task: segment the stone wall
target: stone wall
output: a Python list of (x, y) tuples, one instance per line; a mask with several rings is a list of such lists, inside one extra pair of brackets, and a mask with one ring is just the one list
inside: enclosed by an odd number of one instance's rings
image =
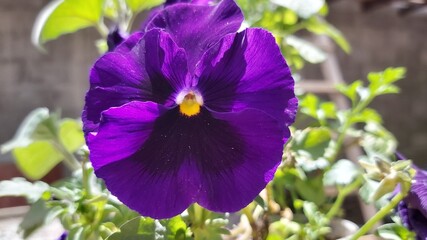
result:
[(78, 117), (81, 111), (88, 80), (88, 69), (97, 56), (97, 52), (93, 44), (97, 37), (96, 32), (88, 30), (84, 30), (75, 35), (65, 36), (59, 41), (54, 41), (46, 44), (47, 53), (39, 52), (31, 43), (31, 32), (34, 21), (38, 13), (49, 1), (45, 0), (0, 0), (0, 7), (0, 139), (0, 144), (11, 138), (22, 119), (33, 109), (39, 107), (47, 107), (51, 109), (61, 108), (64, 116)]

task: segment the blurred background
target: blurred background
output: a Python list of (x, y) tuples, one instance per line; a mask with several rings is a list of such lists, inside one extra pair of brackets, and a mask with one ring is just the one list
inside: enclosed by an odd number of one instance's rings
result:
[[(374, 102), (373, 107), (383, 116), (384, 124), (396, 137), (399, 142), (399, 150), (409, 158), (414, 160), (419, 166), (427, 167), (427, 82), (427, 3), (423, 0), (401, 0), (397, 1), (377, 0), (336, 0), (328, 1), (329, 9), (328, 21), (342, 32), (352, 47), (352, 52), (348, 55), (338, 48), (335, 51), (344, 80), (348, 83), (360, 78), (364, 79), (367, 73), (373, 71), (380, 71), (390, 66), (405, 66), (408, 71), (406, 79), (400, 82), (401, 91), (400, 95), (388, 95)], [(75, 118), (80, 117), (88, 82), (88, 70), (99, 54), (93, 44), (100, 36), (91, 29), (85, 29), (76, 34), (63, 36), (60, 41), (52, 41), (45, 45), (47, 53), (43, 53), (31, 44), (31, 33), (34, 21), (38, 13), (49, 1), (45, 0), (0, 0), (0, 144), (12, 138), (21, 122), (30, 111), (38, 107), (47, 107), (52, 110), (61, 108), (63, 116)], [(20, 175), (10, 155), (0, 155), (0, 180)], [(301, 72), (302, 79), (324, 79), (319, 65), (307, 65)], [(43, 179), (48, 182), (53, 181), (63, 174), (63, 167), (59, 166)], [(0, 207), (24, 204), (15, 199), (1, 198)]]

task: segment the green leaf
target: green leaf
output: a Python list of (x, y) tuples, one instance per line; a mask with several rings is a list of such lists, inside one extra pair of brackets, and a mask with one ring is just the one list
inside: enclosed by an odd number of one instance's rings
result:
[(0, 181), (0, 197), (11, 196), (17, 196), (26, 197), (29, 202), (34, 202), (41, 198), (41, 197), (45, 191), (49, 190), (49, 185), (43, 182), (39, 181), (32, 183), (23, 178), (15, 178), (8, 180)]
[(290, 46), (294, 47), (305, 60), (313, 64), (321, 63), (321, 62), (325, 61), (327, 57), (325, 52), (322, 51), (322, 50), (311, 43), (305, 40), (300, 38), (293, 35), (291, 35), (285, 38), (285, 42)]
[(74, 152), (83, 146), (85, 142), (84, 135), (82, 130), (82, 126), (80, 121), (72, 119), (65, 119), (61, 121), (59, 132), (59, 138), (62, 143), (69, 152)]
[(18, 147), (26, 147), (34, 141), (34, 134), (39, 127), (45, 120), (49, 118), (49, 110), (46, 108), (37, 108), (30, 113), (23, 121), (19, 127), (13, 139), (7, 142), (1, 146), (1, 152), (6, 153)]
[(307, 115), (317, 119), (317, 111), (319, 100), (314, 94), (307, 94), (301, 99), (300, 104), (300, 108), (302, 113), (307, 114)]
[(181, 239), (185, 239), (186, 224), (185, 224), (180, 216), (178, 216), (173, 218), (165, 220), (155, 220), (150, 218), (138, 217), (128, 221), (120, 227), (120, 232), (117, 232), (108, 237), (107, 240), (134, 240), (145, 239), (149, 240), (166, 239), (170, 240)]
[(381, 226), (377, 228), (376, 235), (377, 235), (382, 238), (389, 240), (410, 240), (415, 239), (416, 235), (412, 232), (406, 228), (398, 224), (394, 223), (389, 223), (391, 224), (386, 224)]
[(363, 123), (374, 122), (380, 124), (382, 123), (382, 118), (380, 114), (375, 110), (370, 108), (366, 108), (359, 114), (355, 116), (351, 116), (353, 117), (349, 120), (352, 124), (357, 123)]
[(20, 223), (19, 228), (23, 233), (24, 238), (26, 238), (30, 235), (36, 230), (38, 229), (47, 223), (46, 219), (49, 214), (49, 210), (46, 206), (44, 200), (40, 200), (32, 204), (30, 209), (24, 217), (22, 222)]
[(338, 161), (331, 167), (331, 169), (324, 174), (323, 181), (325, 186), (346, 185), (347, 185), (353, 182), (361, 173), (360, 169), (354, 163), (349, 160), (346, 159), (342, 159)]
[(131, 10), (135, 13), (138, 13), (144, 10), (147, 10), (158, 5), (162, 4), (165, 1), (163, 0), (126, 0), (126, 3)]
[(33, 28), (32, 37), (32, 41), (36, 46), (40, 46), (46, 42), (57, 38), (62, 35), (75, 32), (78, 30), (89, 27), (98, 25), (102, 17), (103, 12), (104, 0), (57, 0), (51, 2), (41, 11), (36, 20)]
[(395, 85), (393, 85), (393, 83), (405, 77), (406, 69), (401, 67), (402, 68), (388, 68), (382, 72), (373, 72), (368, 74), (368, 81), (370, 82), (369, 89), (372, 94), (376, 96), (380, 95), (397, 93), (401, 90)]
[(365, 132), (362, 136), (361, 145), (369, 157), (381, 156), (387, 158), (395, 153), (397, 146), (397, 141), (393, 135), (393, 134), (386, 130), (383, 126), (378, 123), (374, 122), (368, 122), (365, 127)]
[(331, 133), (329, 129), (321, 127), (319, 128), (308, 128), (301, 131), (297, 131), (294, 137), (294, 141), (291, 147), (292, 150), (296, 153), (296, 157), (303, 156), (310, 156), (311, 159), (314, 160), (324, 157), (327, 149), (330, 144), (331, 140)]
[(224, 227), (228, 224), (228, 220), (220, 218), (217, 218), (213, 219), (207, 219), (203, 227), (192, 228), (192, 230), (195, 236), (196, 236), (195, 240), (221, 240), (223, 239), (222, 235), (226, 235), (230, 234), (228, 230)]
[(351, 47), (340, 31), (320, 17), (319, 17), (314, 16), (307, 20), (307, 30), (314, 33), (326, 35), (333, 39), (347, 54), (351, 51)]
[(67, 239), (68, 240), (80, 240), (85, 239), (84, 234), (85, 227), (80, 226), (82, 225), (78, 225), (74, 227), (68, 232)]
[[(62, 161), (63, 157), (62, 153), (56, 149), (53, 143), (57, 137), (52, 136), (50, 141), (35, 141), (27, 146), (15, 148), (12, 153), (16, 161), (19, 168), (23, 173), (27, 177), (35, 180), (40, 179), (48, 173), (58, 164)], [(80, 122), (72, 119), (65, 119), (59, 123), (59, 130), (51, 130), (57, 132), (59, 139), (68, 151), (72, 153), (79, 149), (84, 143), (84, 138)], [(39, 124), (39, 130), (44, 126), (48, 126), (50, 125)], [(52, 119), (52, 117), (48, 117), (47, 120)]]
[(35, 180), (40, 179), (52, 170), (57, 164), (61, 162), (62, 158), (62, 154), (57, 150), (53, 147), (51, 143), (46, 141), (37, 141), (26, 147), (15, 148), (12, 153), (16, 161), (18, 167), (26, 177)]
[(368, 179), (365, 178), (365, 181), (361, 188), (359, 190), (359, 194), (363, 200), (367, 203), (371, 203), (373, 200), (373, 196), (377, 189), (378, 189), (379, 183), (375, 181)]
[(316, 205), (320, 205), (324, 203), (326, 199), (325, 193), (324, 191), (323, 184), (322, 175), (318, 175), (318, 176), (311, 177), (306, 180), (297, 179), (294, 184), (295, 184), (295, 188), (300, 196), (301, 196), (303, 200), (309, 201), (315, 203)]
[(308, 18), (313, 15), (319, 12), (322, 8), (324, 6), (325, 2), (324, 0), (307, 0), (303, 1), (299, 0), (290, 0), (284, 1), (276, 0), (272, 0), (270, 1), (280, 6), (290, 9), (296, 13), (301, 17), (304, 18)]
[(362, 87), (363, 87), (363, 83), (361, 80), (357, 80), (355, 81), (349, 85), (345, 85), (343, 84), (337, 85), (337, 90), (338, 90), (352, 101), (353, 105), (355, 105), (357, 99), (358, 93), (358, 89)]

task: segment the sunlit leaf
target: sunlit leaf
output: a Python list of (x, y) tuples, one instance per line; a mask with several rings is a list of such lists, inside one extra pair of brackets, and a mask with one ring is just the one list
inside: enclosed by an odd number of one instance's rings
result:
[(92, 26), (98, 25), (103, 13), (104, 0), (57, 0), (51, 2), (41, 11), (36, 20), (33, 28), (32, 37), (32, 41), (36, 46), (40, 46), (46, 42), (55, 39), (60, 36), (68, 33), (72, 33), (78, 30)]
[(165, 1), (163, 0), (126, 0), (126, 3), (129, 7), (134, 13), (138, 13), (144, 10), (146, 10), (161, 4)]
[(38, 200), (42, 195), (45, 192), (49, 189), (49, 185), (43, 182), (36, 182), (32, 183), (28, 181), (23, 178), (15, 178), (8, 180), (0, 181), (0, 197), (10, 196), (21, 197), (26, 197), (29, 202), (34, 202)]
[(13, 150), (12, 154), (16, 161), (18, 167), (25, 176), (31, 179), (35, 180), (40, 179), (52, 170), (57, 164), (61, 162), (62, 158), (62, 154), (57, 150), (53, 147), (51, 143), (47, 141), (38, 141), (33, 143), (26, 147), (18, 147)]
[(1, 152), (4, 153), (8, 152), (18, 147), (25, 147), (32, 143), (35, 139), (34, 138), (34, 133), (39, 126), (49, 117), (49, 110), (46, 108), (37, 108), (30, 113), (26, 117), (21, 124), (12, 140), (7, 142), (1, 146)]
[(50, 210), (46, 207), (44, 200), (40, 200), (31, 205), (31, 209), (27, 212), (19, 226), (20, 231), (22, 231), (24, 238), (26, 238), (33, 233), (33, 232), (46, 224), (46, 219), (48, 215)]
[(377, 230), (376, 234), (380, 237), (384, 239), (391, 240), (404, 240), (415, 239), (416, 235), (412, 232), (403, 226), (395, 223), (390, 223), (381, 226), (377, 228)]
[(351, 47), (340, 31), (320, 17), (311, 17), (307, 22), (307, 30), (308, 30), (314, 33), (328, 36), (334, 40), (347, 54), (351, 51)]
[(305, 40), (295, 36), (291, 35), (287, 37), (286, 36), (285, 40), (287, 44), (295, 48), (305, 60), (311, 63), (315, 64), (320, 63), (326, 60), (326, 54), (322, 50), (311, 43)]
[(141, 217), (137, 217), (128, 221), (120, 227), (120, 232), (115, 233), (108, 237), (107, 240), (137, 240), (141, 239), (154, 240), (160, 239), (175, 240), (185, 239), (185, 235), (186, 225), (183, 221), (180, 216), (179, 216), (166, 220), (156, 220), (149, 218)]
[(324, 0), (303, 0), (305, 1), (297, 0), (272, 0), (270, 1), (280, 6), (282, 6), (290, 9), (297, 13), (300, 17), (304, 18), (308, 18), (313, 15), (320, 11), (323, 6), (324, 6), (325, 2)]
[(61, 121), (59, 132), (59, 138), (62, 143), (69, 152), (74, 152), (84, 145), (85, 141), (81, 123), (80, 121), (72, 119), (65, 119)]
[(354, 163), (349, 160), (343, 159), (342, 159), (338, 161), (324, 174), (323, 180), (325, 186), (346, 185), (347, 185), (353, 182), (361, 173), (360, 169)]

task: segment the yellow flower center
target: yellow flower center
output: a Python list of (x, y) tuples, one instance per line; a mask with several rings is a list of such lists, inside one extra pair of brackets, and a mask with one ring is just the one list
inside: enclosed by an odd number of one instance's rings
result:
[[(184, 97), (178, 97), (177, 103), (179, 104), (179, 108), (181, 113), (186, 116), (190, 117), (196, 115), (200, 112), (202, 104), (203, 106), (203, 101), (200, 95), (192, 91), (191, 91), (187, 93), (186, 93)], [(181, 96), (184, 94), (180, 94)]]

